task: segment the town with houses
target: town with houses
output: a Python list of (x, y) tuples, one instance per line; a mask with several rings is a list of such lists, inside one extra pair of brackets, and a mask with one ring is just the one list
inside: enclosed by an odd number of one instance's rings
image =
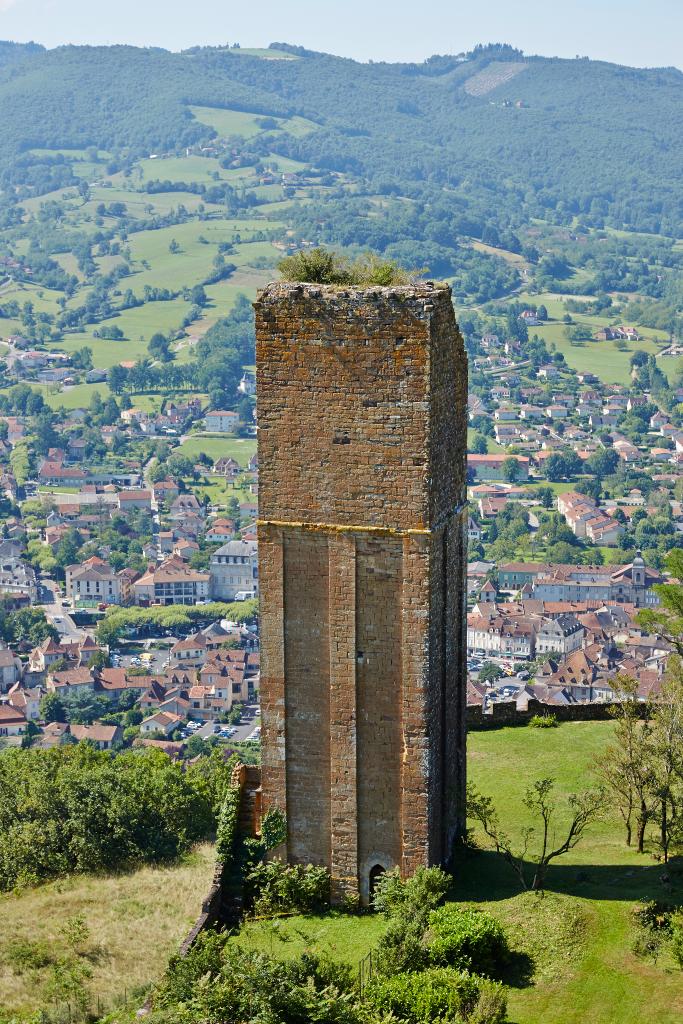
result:
[[(6, 624), (0, 659), (0, 743), (48, 746), (86, 739), (103, 748), (159, 744), (179, 758), (205, 741), (258, 743), (258, 469), (254, 437), (258, 428), (253, 370), (246, 368), (231, 408), (214, 410), (193, 395), (163, 397), (155, 407), (138, 406), (124, 390), (82, 408), (48, 408), (32, 388), (36, 382), (63, 388), (113, 375), (75, 368), (66, 354), (36, 350), (25, 338), (8, 337), (8, 372), (16, 378), (0, 413), (0, 452), (3, 516), (0, 546), (0, 597)], [(593, 340), (604, 345), (618, 338), (633, 348), (629, 383), (604, 385), (595, 374), (577, 372), (531, 331), (548, 315), (534, 306), (519, 313), (513, 337), (486, 331), (465, 334), (470, 359), (468, 489), (468, 703), (485, 714), (503, 702), (523, 711), (531, 700), (559, 706), (613, 701), (623, 673), (634, 678), (643, 701), (658, 691), (671, 651), (669, 643), (639, 625), (639, 611), (658, 604), (657, 586), (667, 581), (666, 555), (683, 534), (683, 389), (669, 384), (652, 357), (638, 350), (639, 332), (628, 325), (605, 329)], [(179, 616), (162, 629), (144, 614), (177, 607)], [(29, 615), (35, 620), (23, 631), (14, 624)]]

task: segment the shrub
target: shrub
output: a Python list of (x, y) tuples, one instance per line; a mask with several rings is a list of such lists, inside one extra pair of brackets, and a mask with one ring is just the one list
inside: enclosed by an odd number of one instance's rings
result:
[(414, 920), (403, 916), (392, 919), (380, 940), (374, 958), (374, 965), (378, 975), (391, 976), (402, 973), (420, 971), (429, 966), (430, 960), (429, 953), (424, 942), (425, 925), (422, 919)]
[(206, 1021), (259, 1021), (283, 1024), (303, 1024), (308, 1021), (324, 1024), (368, 1024), (371, 1020), (358, 1006), (350, 967), (334, 963), (327, 956), (308, 953), (287, 962), (242, 949), (228, 942), (226, 934), (205, 933), (185, 958), (175, 957), (171, 959), (166, 977), (155, 993), (154, 1005), (157, 1012), (151, 1015), (149, 1024), (201, 1024)]
[(426, 941), (431, 962), (435, 965), (455, 967), (494, 977), (500, 977), (501, 969), (509, 960), (509, 949), (505, 933), (498, 921), (482, 911), (462, 908), (454, 904), (449, 904), (433, 912), (430, 917)]
[(378, 881), (373, 898), (374, 908), (389, 918), (404, 916), (413, 919), (417, 916), (426, 916), (442, 902), (451, 883), (451, 877), (438, 867), (430, 868), (418, 867), (414, 875), (407, 879), (402, 879), (397, 869), (385, 873)]
[(229, 789), (226, 793), (219, 813), (216, 838), (216, 849), (217, 859), (229, 869), (234, 855), (239, 811), (240, 793), (239, 788), (235, 787)]
[(671, 940), (672, 953), (675, 959), (674, 923), (676, 916), (675, 908), (653, 900), (649, 901), (642, 900), (632, 910), (633, 921), (635, 926), (635, 933), (632, 944), (632, 950), (635, 955), (642, 959), (650, 958), (656, 963), (667, 940)]
[(399, 975), (373, 982), (367, 989), (367, 998), (377, 1009), (409, 1024), (427, 1024), (465, 1021), (480, 1024), (502, 1024), (506, 1014), (506, 1002), (502, 986), (474, 976), (466, 972), (443, 968), (432, 968), (423, 972)]
[(389, 924), (379, 943), (375, 961), (378, 972), (386, 976), (401, 972), (421, 970), (429, 965), (429, 955), (425, 946), (424, 937), (430, 914), (442, 901), (450, 885), (450, 877), (439, 868), (419, 868), (410, 879), (402, 879), (397, 870), (386, 873), (379, 879), (373, 900), (375, 909), (383, 913), (389, 920)]
[(292, 911), (308, 913), (321, 910), (329, 906), (330, 894), (330, 877), (326, 868), (312, 865), (288, 865), (276, 860), (256, 865), (247, 878), (247, 885), (253, 894), (254, 910), (257, 914), (271, 914)]
[(393, 261), (385, 261), (370, 253), (352, 262), (345, 256), (318, 247), (308, 250), (302, 250), (284, 258), (278, 265), (281, 276), (286, 281), (337, 285), (362, 286), (384, 286), (408, 284), (412, 277)]
[(3, 957), (15, 974), (21, 974), (31, 970), (38, 970), (51, 964), (54, 959), (54, 953), (49, 943), (44, 940), (32, 940), (25, 938), (15, 938), (8, 943), (3, 952)]
[(550, 713), (551, 714), (535, 715), (529, 720), (529, 726), (533, 728), (555, 728), (559, 725), (557, 718), (554, 714)]
[(507, 1019), (507, 999), (504, 987), (500, 983), (481, 978), (479, 985), (479, 990), (477, 1001), (468, 1018), (468, 1024), (501, 1024)]

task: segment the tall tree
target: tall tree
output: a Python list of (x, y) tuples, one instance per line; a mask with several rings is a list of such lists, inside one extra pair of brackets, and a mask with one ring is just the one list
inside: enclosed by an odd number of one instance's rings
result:
[(647, 710), (638, 699), (638, 690), (636, 681), (626, 675), (618, 675), (614, 682), (621, 698), (611, 711), (615, 721), (614, 739), (596, 765), (597, 775), (615, 800), (626, 830), (626, 843), (630, 846), (632, 842), (633, 828), (635, 823), (637, 851), (643, 853), (646, 828), (654, 810), (653, 784), (654, 780), (652, 728), (645, 718)]

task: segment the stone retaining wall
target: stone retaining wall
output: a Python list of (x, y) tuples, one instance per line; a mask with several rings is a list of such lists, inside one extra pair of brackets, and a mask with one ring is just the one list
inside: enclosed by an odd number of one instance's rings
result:
[(560, 706), (530, 699), (527, 710), (518, 710), (514, 702), (493, 703), (486, 713), (480, 705), (467, 705), (467, 727), (471, 730), (480, 730), (512, 725), (525, 725), (535, 716), (553, 715), (559, 722), (574, 721), (603, 721), (612, 719), (611, 710), (615, 705), (611, 703), (595, 703)]

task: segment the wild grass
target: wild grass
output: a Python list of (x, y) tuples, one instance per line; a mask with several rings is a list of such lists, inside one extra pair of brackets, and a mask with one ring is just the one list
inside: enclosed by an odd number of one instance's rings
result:
[[(0, 896), (3, 930), (0, 939), (0, 1008), (5, 1011), (30, 1012), (45, 1006), (45, 993), (53, 963), (66, 952), (60, 930), (68, 918), (82, 915), (90, 931), (90, 941), (84, 946), (92, 976), (88, 983), (94, 1006), (98, 995), (102, 1006), (107, 1006), (124, 993), (148, 985), (161, 976), (170, 954), (174, 952), (200, 912), (201, 902), (209, 887), (214, 867), (214, 854), (212, 845), (203, 844), (176, 865), (162, 868), (145, 867), (131, 873), (109, 876), (76, 876), (15, 894)], [(30, 956), (17, 957), (17, 942), (28, 943), (44, 951), (48, 962), (34, 968), (29, 966)]]
[[(664, 957), (657, 965), (636, 959), (632, 951), (631, 907), (641, 898), (683, 903), (683, 880), (680, 863), (665, 871), (650, 855), (640, 856), (624, 844), (624, 831), (615, 809), (608, 805), (604, 817), (593, 825), (577, 848), (556, 862), (548, 877), (548, 894), (543, 898), (521, 891), (513, 874), (495, 854), (484, 852), (465, 857), (456, 876), (455, 897), (475, 903), (499, 917), (514, 937), (517, 947), (533, 960), (534, 984), (510, 989), (510, 1019), (520, 1024), (637, 1024), (649, 1020), (672, 1024), (683, 1018), (683, 975)], [(524, 790), (532, 780), (552, 775), (560, 801), (570, 793), (596, 784), (592, 766), (611, 738), (612, 723), (565, 723), (550, 731), (515, 728), (469, 733), (469, 776), (481, 790), (494, 798), (503, 826), (516, 838), (532, 822), (522, 803)]]

